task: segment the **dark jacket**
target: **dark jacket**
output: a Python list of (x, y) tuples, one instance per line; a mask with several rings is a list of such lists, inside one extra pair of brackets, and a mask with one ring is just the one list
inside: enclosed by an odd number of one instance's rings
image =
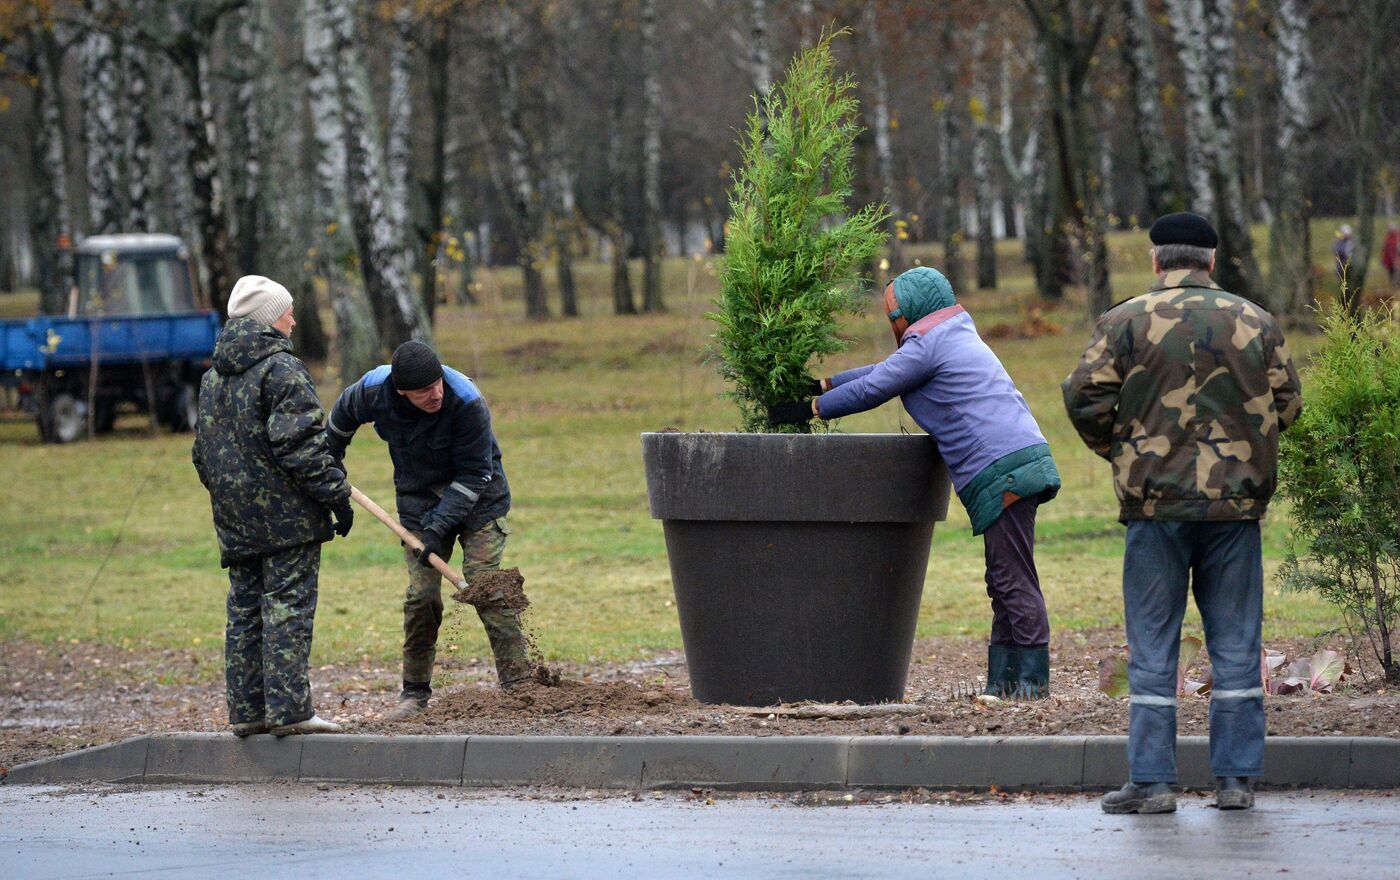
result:
[(1099, 318), (1085, 353), (1062, 387), (1069, 418), (1089, 448), (1112, 463), (1121, 520), (1250, 520), (1262, 518), (1275, 489), (1280, 432), (1293, 423), (1302, 408), (1300, 381), (1277, 323), (1267, 311), (1242, 298), (1221, 290), (1204, 271), (1174, 270), (1166, 273), (1150, 292), (1114, 307)]
[(443, 536), (462, 531), (474, 531), (509, 512), (511, 497), (486, 401), (469, 378), (445, 366), (443, 404), (436, 413), (425, 413), (393, 388), (388, 364), (372, 370), (342, 392), (333, 407), (328, 424), (332, 454), (343, 460), (345, 450), (360, 425), (373, 422), (376, 433), (387, 442), (393, 466), (399, 518), (405, 527), (418, 531), (433, 531)]
[(329, 452), (323, 426), (324, 412), (307, 369), (291, 352), (290, 339), (268, 326), (244, 317), (228, 322), (215, 345), (212, 368), (202, 377), (195, 440), (191, 456), (201, 481), (209, 491), (223, 566), (303, 544), (329, 541), (332, 535), (328, 506), (348, 501), (350, 486)]

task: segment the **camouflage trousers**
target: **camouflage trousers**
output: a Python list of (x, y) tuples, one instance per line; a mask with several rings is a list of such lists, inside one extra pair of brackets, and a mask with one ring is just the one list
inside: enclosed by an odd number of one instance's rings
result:
[(230, 565), (225, 646), (226, 688), (230, 724), (264, 721), (272, 727), (296, 723), (314, 715), (307, 670), (317, 598), (321, 545), (315, 542)]
[[(442, 576), (434, 569), (420, 565), (412, 551), (405, 548), (409, 581), (404, 606), (403, 676), (406, 694), (411, 689), (421, 696), (429, 693), (438, 637), (444, 609), (441, 590)], [(522, 630), (518, 614), (513, 610), (477, 608), (477, 613), (485, 629), (493, 651), (499, 681), (506, 684), (528, 677), (533, 670), (528, 654), (528, 644)], [(460, 543), (464, 552), (462, 567), (463, 578), (469, 582), (477, 572), (499, 569), (509, 531), (505, 518), (501, 516), (475, 531), (459, 533), (446, 547), (449, 557), (454, 551), (454, 545)]]

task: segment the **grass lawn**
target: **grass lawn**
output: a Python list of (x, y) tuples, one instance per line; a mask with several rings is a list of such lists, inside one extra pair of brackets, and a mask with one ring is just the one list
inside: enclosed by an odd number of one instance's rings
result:
[[(705, 353), (711, 328), (703, 316), (718, 286), (711, 260), (674, 258), (666, 262), (668, 314), (622, 318), (609, 315), (607, 266), (581, 266), (584, 317), (524, 323), (517, 270), (482, 271), (479, 306), (440, 308), (435, 337), (445, 361), (474, 377), (490, 402), (514, 495), (513, 530), (505, 564), (522, 568), (533, 605), (527, 619), (546, 658), (583, 662), (621, 660), (681, 646), (660, 525), (648, 516), (638, 434), (663, 427), (730, 431), (738, 420)], [(65, 446), (41, 446), (31, 420), (11, 412), (0, 421), (0, 457), (5, 503), (0, 508), (0, 639), (91, 640), (131, 647), (194, 649), (211, 672), (220, 666), (226, 580), (219, 568), (207, 497), (189, 463), (190, 436), (150, 435), (143, 417), (125, 416), (112, 436)], [(1059, 386), (1085, 343), (1088, 325), (1077, 300), (1045, 315), (1065, 328), (1063, 334), (993, 343), (1050, 440), (1066, 485), (1058, 499), (1040, 510), (1038, 562), (1054, 626), (1064, 629), (1119, 626), (1122, 529), (1117, 523), (1109, 467), (1082, 447), (1063, 414)], [(388, 531), (361, 511), (353, 535), (325, 546), (313, 662), (391, 661), (398, 653), (404, 572), (400, 548)], [(982, 546), (957, 502), (936, 532), (919, 625), (919, 635), (985, 633), (990, 617), (982, 580)], [(1271, 579), (1286, 540), (1286, 518), (1280, 505), (1266, 524), (1267, 601), (1266, 638), (1312, 634), (1336, 625), (1332, 612), (1314, 597), (1281, 592)], [(981, 328), (1021, 320), (1034, 299), (1016, 242), (1004, 242), (1001, 289), (962, 296)], [(387, 452), (372, 430), (364, 429), (346, 459), (355, 483), (390, 510), (394, 501)], [(819, 370), (823, 374), (886, 356), (893, 346), (884, 318), (873, 308), (847, 323), (852, 349)], [(1149, 285), (1145, 233), (1122, 233), (1113, 238), (1118, 299)], [(441, 646), (447, 652), (487, 657), (489, 648), (470, 608), (450, 606)], [(917, 430), (896, 402), (839, 423), (842, 432)], [(0, 296), (0, 310), (13, 315), (33, 308), (33, 296)], [(1333, 223), (1320, 223), (1314, 239), (1322, 266)], [(338, 376), (320, 374), (320, 390), (329, 402), (342, 387)], [(1295, 332), (1294, 351), (1307, 351), (1312, 341)]]

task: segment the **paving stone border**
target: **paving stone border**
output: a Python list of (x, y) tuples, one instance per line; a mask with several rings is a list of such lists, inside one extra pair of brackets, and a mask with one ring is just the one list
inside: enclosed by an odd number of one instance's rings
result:
[[(482, 787), (549, 786), (637, 790), (691, 788), (767, 791), (912, 788), (1095, 790), (1117, 787), (1126, 779), (1125, 736), (942, 737), (704, 736), (409, 736), (333, 735), (237, 738), (224, 733), (151, 734), (14, 767), (0, 781), (11, 784), (99, 781), (118, 783), (219, 783), (279, 781), (458, 785)], [(1265, 787), (1400, 788), (1400, 739), (1361, 737), (1269, 737), (1266, 744)], [(1181, 784), (1193, 787), (1212, 786), (1206, 737), (1179, 739), (1178, 758)]]

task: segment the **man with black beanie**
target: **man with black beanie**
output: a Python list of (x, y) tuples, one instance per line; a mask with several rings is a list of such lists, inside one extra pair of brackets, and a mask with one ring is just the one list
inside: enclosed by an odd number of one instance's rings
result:
[[(392, 720), (406, 719), (425, 710), (431, 693), (431, 679), (443, 609), (440, 574), (428, 563), (427, 551), (450, 560), (455, 542), (463, 545), (463, 577), (469, 581), (479, 572), (499, 568), (509, 530), (506, 520), (511, 496), (486, 401), (470, 378), (442, 364), (430, 346), (411, 340), (397, 347), (389, 364), (371, 370), (340, 394), (328, 421), (331, 452), (343, 461), (345, 450), (359, 426), (370, 422), (388, 445), (393, 466), (399, 519), (424, 542), (424, 553), (405, 552), (409, 580), (404, 607), (403, 688), (397, 707), (386, 716)], [(504, 607), (477, 607), (491, 644), (501, 686), (507, 688), (530, 677), (534, 670), (517, 613)]]
[(1062, 385), (1070, 420), (1091, 450), (1110, 461), (1126, 535), (1122, 588), (1129, 655), (1130, 706), (1127, 784), (1101, 799), (1107, 813), (1155, 813), (1175, 811), (1177, 670), (1181, 628), (1189, 585), (1202, 619), (1213, 675), (1210, 714), (1210, 762), (1217, 781), (1217, 807), (1248, 810), (1254, 803), (1252, 780), (1263, 773), (1265, 722), (1260, 667), (1263, 585), (1260, 524), (1275, 488), (1280, 433), (1294, 422), (1302, 406), (1299, 378), (1276, 320), (1260, 306), (1223, 290), (1211, 278), (1218, 236), (1205, 217), (1186, 212), (1162, 216), (1150, 229), (1155, 286), (1101, 315), (1078, 366)]

